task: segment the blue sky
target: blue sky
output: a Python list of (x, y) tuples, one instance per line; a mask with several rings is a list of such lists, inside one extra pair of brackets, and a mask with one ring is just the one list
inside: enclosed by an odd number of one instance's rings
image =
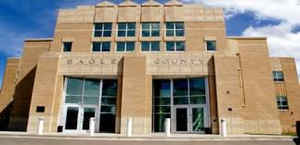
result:
[[(240, 36), (244, 35), (251, 36), (268, 36), (270, 49), (272, 56), (288, 56), (295, 57), (300, 64), (300, 53), (295, 53), (300, 47), (298, 43), (300, 38), (300, 18), (295, 14), (299, 14), (300, 6), (296, 5), (296, 0), (279, 0), (275, 3), (270, 0), (261, 0), (253, 5), (253, 0), (245, 0), (241, 1), (231, 0), (182, 0), (186, 3), (201, 3), (208, 6), (221, 7), (225, 8), (226, 19), (227, 35), (232, 36)], [(2, 79), (5, 69), (6, 59), (9, 57), (19, 57), (22, 53), (23, 43), (24, 39), (29, 38), (52, 37), (55, 27), (57, 12), (59, 8), (71, 8), (80, 5), (94, 5), (102, 0), (1, 0), (0, 3), (0, 82), (1, 85)], [(118, 3), (122, 0), (114, 0), (113, 3)], [(144, 1), (139, 0), (138, 3), (143, 3)], [(161, 0), (162, 3), (168, 0)], [(298, 21), (294, 19), (299, 19)]]

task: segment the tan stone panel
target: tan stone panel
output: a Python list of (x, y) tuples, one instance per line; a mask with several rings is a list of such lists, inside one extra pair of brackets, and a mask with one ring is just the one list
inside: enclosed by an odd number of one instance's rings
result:
[(183, 22), (184, 20), (184, 7), (178, 6), (180, 7), (172, 6), (168, 6), (164, 7), (165, 9), (165, 21), (170, 22), (177, 22), (175, 21)]
[(19, 59), (17, 58), (10, 58), (7, 60), (6, 67), (3, 78), (2, 87), (0, 93), (0, 112), (2, 112), (10, 103), (14, 99), (13, 97), (15, 89), (16, 83), (17, 70), (19, 65)]
[(141, 21), (144, 22), (159, 22), (163, 20), (164, 12), (164, 11), (163, 7), (142, 7), (141, 10), (142, 8), (141, 12), (142, 10), (141, 17)]
[(133, 22), (140, 21), (140, 7), (133, 7), (121, 6), (123, 7), (118, 7), (118, 22)]
[(96, 7), (95, 20), (96, 24), (98, 21), (98, 23), (109, 22), (115, 22), (117, 19), (117, 8), (115, 7)]
[[(32, 133), (35, 129), (38, 116), (39, 117), (44, 117), (45, 119), (45, 132), (49, 132), (54, 130), (50, 127), (53, 127), (51, 119), (53, 117), (52, 114), (54, 110), (54, 106), (57, 104), (55, 94), (60, 90), (56, 90), (57, 84), (57, 78), (59, 59), (58, 55), (52, 54), (46, 54), (42, 56), (41, 55), (37, 69), (33, 92), (32, 94), (32, 98), (30, 110), (30, 114), (28, 126), (28, 131)], [(43, 113), (37, 113), (36, 111), (36, 107), (39, 106), (45, 106), (45, 112)]]
[[(126, 124), (129, 117), (133, 118), (133, 126), (135, 126), (133, 129), (133, 134), (145, 135), (150, 133), (151, 129), (151, 125), (148, 120), (148, 118), (151, 118), (152, 113), (151, 106), (151, 99), (150, 95), (145, 93), (150, 92), (151, 88), (150, 80), (152, 82), (152, 78), (146, 76), (146, 71), (145, 66), (146, 62), (145, 57), (125, 57), (123, 65), (123, 90), (127, 90), (122, 92), (122, 100), (121, 117), (122, 115), (121, 122), (121, 134), (126, 134)], [(133, 69), (138, 68), (140, 69)]]
[(64, 23), (93, 23), (94, 20), (95, 10), (94, 11), (95, 7), (93, 6), (83, 6), (79, 7), (75, 8), (77, 9), (63, 10), (59, 10), (57, 20), (57, 24)]
[(284, 112), (280, 112), (280, 119), (284, 133), (294, 133), (296, 132), (295, 123), (297, 120), (300, 120), (300, 96), (299, 85), (297, 71), (295, 61), (295, 59), (291, 58), (280, 58), (279, 57), (282, 68), (282, 70), (284, 74), (284, 82), (286, 93), (288, 100), (289, 109)]
[(53, 42), (52, 41), (51, 47), (51, 51), (62, 52), (63, 42), (63, 40), (67, 39), (69, 40), (73, 40), (72, 43), (72, 52), (80, 52), (84, 51), (89, 52), (91, 51), (91, 40), (93, 33), (93, 29), (94, 25), (92, 24), (57, 24)]

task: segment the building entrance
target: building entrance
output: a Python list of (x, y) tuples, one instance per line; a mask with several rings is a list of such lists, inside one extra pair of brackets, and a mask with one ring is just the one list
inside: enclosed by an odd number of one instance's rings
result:
[(205, 133), (203, 129), (205, 128), (204, 122), (205, 118), (204, 113), (205, 115), (205, 110), (206, 110), (204, 106), (202, 107), (196, 106), (192, 107), (186, 106), (176, 106), (174, 110), (174, 117), (173, 117), (175, 132), (180, 133), (192, 132), (197, 133), (195, 132), (201, 133)]
[(210, 122), (209, 99), (207, 78), (190, 78), (188, 79), (171, 79), (167, 80), (165, 79), (153, 80), (153, 90), (154, 94), (153, 99), (153, 132), (164, 132), (165, 128), (164, 123), (166, 118), (171, 118), (171, 131), (174, 133), (199, 133), (201, 134), (208, 133), (211, 127)]
[(116, 129), (115, 127), (115, 123), (117, 87), (117, 80), (102, 80), (90, 79), (72, 78), (68, 77), (66, 80), (66, 86), (64, 107), (61, 118), (61, 123), (66, 133), (71, 132), (79, 132), (84, 133), (89, 131), (90, 127), (90, 119), (95, 117), (95, 132), (114, 133)]

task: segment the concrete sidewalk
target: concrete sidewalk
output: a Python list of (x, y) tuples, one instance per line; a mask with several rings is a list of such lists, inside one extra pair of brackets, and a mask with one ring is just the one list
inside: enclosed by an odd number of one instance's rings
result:
[(31, 134), (24, 132), (0, 132), (0, 138), (17, 138), (40, 139), (50, 139), (73, 140), (96, 140), (119, 141), (148, 141), (146, 140), (153, 141), (292, 141), (296, 139), (298, 137), (292, 136), (270, 135), (232, 135), (225, 137), (218, 135), (209, 135), (189, 134), (177, 134), (169, 136), (167, 136), (164, 134), (154, 134), (151, 136), (130, 136), (130, 137), (117, 134), (112, 134), (96, 133), (92, 136), (89, 134), (73, 134), (57, 133), (45, 134), (41, 135), (35, 134)]

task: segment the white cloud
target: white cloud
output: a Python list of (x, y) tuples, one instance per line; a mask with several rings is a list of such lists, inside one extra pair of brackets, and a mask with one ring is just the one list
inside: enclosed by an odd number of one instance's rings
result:
[(300, 32), (295, 32), (291, 31), (297, 26), (300, 26), (300, 0), (183, 0), (189, 2), (196, 2), (201, 3), (205, 5), (216, 7), (221, 7), (225, 8), (225, 15), (226, 19), (233, 18), (234, 15), (248, 11), (254, 12), (255, 17), (258, 21), (261, 20), (276, 19), (281, 21), (281, 23), (277, 25), (264, 26), (255, 28), (251, 26), (244, 30), (242, 35), (247, 36), (264, 36), (268, 37), (268, 43), (270, 51), (271, 56), (275, 56), (292, 57), (296, 58), (297, 65), (299, 76), (300, 74)]

